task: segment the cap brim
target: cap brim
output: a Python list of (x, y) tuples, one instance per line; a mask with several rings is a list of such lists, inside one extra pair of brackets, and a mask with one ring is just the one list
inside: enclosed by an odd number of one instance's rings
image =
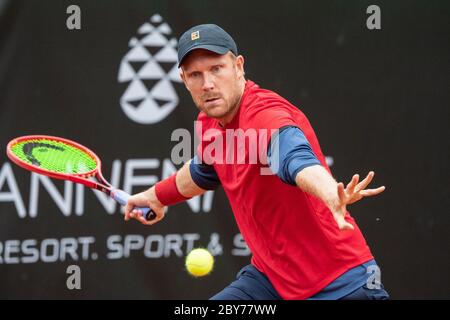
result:
[(214, 45), (210, 45), (205, 44), (201, 45), (194, 46), (188, 49), (181, 58), (179, 62), (178, 67), (180, 67), (183, 61), (188, 54), (194, 50), (199, 49), (203, 49), (214, 52), (214, 53), (221, 54), (221, 55), (226, 53), (231, 50), (230, 49), (226, 47)]

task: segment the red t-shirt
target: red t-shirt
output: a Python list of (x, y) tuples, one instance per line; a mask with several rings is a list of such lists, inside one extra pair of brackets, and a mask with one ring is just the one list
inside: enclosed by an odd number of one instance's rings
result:
[[(262, 89), (252, 81), (247, 80), (244, 93), (238, 110), (232, 121), (223, 127), (214, 119), (200, 112), (196, 128), (201, 142), (198, 149), (198, 156), (213, 166), (229, 200), (239, 229), (252, 253), (252, 264), (260, 271), (265, 274), (283, 299), (305, 299), (315, 294), (348, 270), (373, 258), (362, 233), (348, 212), (345, 219), (355, 227), (355, 231), (340, 231), (330, 211), (322, 201), (297, 187), (284, 183), (277, 175), (261, 175), (261, 168), (268, 166), (262, 156), (256, 163), (249, 161), (248, 150), (244, 150), (246, 162), (237, 164), (228, 163), (225, 158), (226, 151), (220, 156), (211, 151), (213, 142), (218, 147), (217, 141), (222, 140), (225, 149), (228, 129), (238, 129), (255, 131), (267, 145), (271, 135), (264, 136), (264, 130), (277, 129), (288, 125), (297, 126), (302, 130), (323, 167), (329, 170), (315, 134), (308, 120), (302, 112), (287, 101), (272, 91)], [(236, 158), (238, 143), (233, 143), (231, 147), (235, 153), (232, 157)], [(224, 161), (216, 161), (223, 156)], [(253, 143), (247, 142), (247, 147)]]

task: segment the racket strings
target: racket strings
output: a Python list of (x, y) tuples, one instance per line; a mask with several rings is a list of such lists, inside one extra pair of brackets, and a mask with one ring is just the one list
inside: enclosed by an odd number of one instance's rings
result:
[(94, 170), (97, 166), (96, 160), (87, 152), (69, 144), (59, 141), (44, 139), (30, 139), (15, 144), (11, 149), (12, 153), (23, 162), (57, 173), (76, 174), (82, 174)]

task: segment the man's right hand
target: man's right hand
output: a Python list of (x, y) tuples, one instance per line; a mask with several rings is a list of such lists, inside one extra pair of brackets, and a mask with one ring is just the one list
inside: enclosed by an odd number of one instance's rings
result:
[[(128, 201), (125, 207), (125, 216), (123, 220), (128, 221), (131, 219), (135, 219), (143, 224), (148, 225), (152, 225), (158, 222), (164, 218), (165, 214), (165, 206), (157, 199), (155, 191), (155, 187), (154, 186), (149, 189), (145, 191), (131, 196)], [(137, 210), (134, 210), (135, 207), (147, 207), (151, 208), (156, 215), (155, 219), (149, 221), (144, 218)]]

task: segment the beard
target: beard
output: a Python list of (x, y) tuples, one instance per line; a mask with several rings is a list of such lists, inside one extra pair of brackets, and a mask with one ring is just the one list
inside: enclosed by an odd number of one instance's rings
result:
[(232, 109), (228, 103), (228, 102), (222, 99), (218, 103), (212, 106), (206, 106), (205, 103), (202, 107), (198, 108), (205, 113), (208, 117), (215, 118), (221, 118), (226, 116)]
[[(237, 90), (236, 93), (229, 99), (225, 99), (222, 95), (214, 94), (209, 94), (201, 97), (200, 101), (197, 101), (196, 104), (199, 110), (203, 112), (209, 117), (218, 119), (223, 118), (232, 113), (238, 106), (240, 102), (240, 95)], [(219, 98), (217, 103), (206, 102), (207, 100), (213, 98)]]

